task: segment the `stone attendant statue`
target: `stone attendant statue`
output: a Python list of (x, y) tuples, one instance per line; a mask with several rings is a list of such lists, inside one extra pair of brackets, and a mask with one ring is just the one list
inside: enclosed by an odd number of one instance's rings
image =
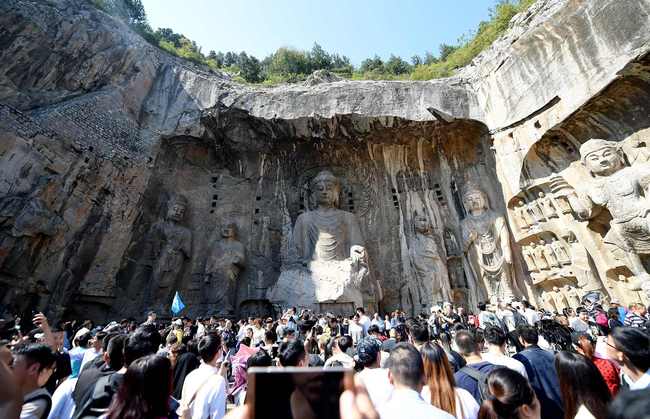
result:
[(554, 218), (558, 217), (555, 207), (554, 207), (550, 197), (545, 194), (545, 193), (540, 191), (538, 194), (538, 201), (544, 215), (547, 219)]
[(537, 246), (536, 242), (531, 242), (530, 246), (531, 250), (531, 253), (538, 270), (547, 270), (551, 268), (547, 259), (546, 259), (544, 246)]
[(438, 246), (433, 236), (433, 227), (426, 216), (416, 214), (414, 218), (414, 228), (415, 234), (409, 244), (409, 248), (410, 258), (419, 287), (420, 303), (428, 308), (438, 301), (449, 300), (450, 296), (450, 287), (447, 281), (446, 269), (438, 250)]
[(175, 284), (186, 261), (190, 258), (192, 251), (192, 232), (186, 227), (181, 224), (184, 218), (188, 202), (181, 195), (169, 200), (167, 213), (165, 219), (156, 223), (152, 228), (150, 236), (150, 244), (152, 252), (153, 265), (152, 280), (151, 285), (154, 289), (155, 300), (153, 304), (161, 304), (163, 308), (170, 304)]
[(545, 239), (540, 239), (539, 244), (540, 247), (543, 248), (543, 252), (544, 256), (548, 263), (551, 268), (556, 268), (561, 266), (550, 243), (546, 243)]
[(522, 249), (522, 255), (524, 258), (527, 267), (529, 272), (537, 272), (540, 270), (539, 269), (536, 264), (533, 255), (533, 249), (529, 246), (523, 246)]
[[(639, 281), (638, 285), (650, 296), (650, 275), (645, 269), (640, 256), (650, 254), (650, 202), (647, 197), (647, 189), (650, 184), (650, 165), (643, 163), (631, 167), (627, 166), (622, 151), (616, 142), (599, 139), (591, 139), (580, 147), (581, 162), (589, 171), (592, 177), (589, 181), (585, 192), (570, 191), (567, 195), (571, 207), (580, 219), (591, 219), (603, 210), (607, 210), (611, 216), (610, 228), (604, 238), (605, 245), (618, 259), (623, 260)], [(565, 189), (571, 188), (564, 183)]]
[(292, 236), (293, 252), (298, 258), (299, 266), (291, 265), (284, 269), (277, 283), (269, 292), (269, 300), (281, 304), (317, 308), (320, 303), (329, 303), (362, 304), (361, 284), (369, 272), (365, 259), (365, 247), (359, 224), (354, 214), (338, 209), (341, 190), (340, 181), (330, 171), (322, 171), (312, 180), (311, 187), (312, 196), (317, 205), (316, 209), (302, 213), (297, 217)]
[(528, 211), (528, 207), (523, 200), (520, 200), (514, 210), (518, 226), (524, 231), (530, 230), (530, 227), (534, 226), (535, 222), (532, 217)]
[(464, 250), (477, 277), (482, 280), (488, 294), (488, 298), (497, 297), (510, 297), (514, 295), (514, 288), (512, 268), (512, 254), (508, 229), (504, 218), (490, 209), (486, 195), (476, 187), (469, 187), (463, 196), (463, 202), (468, 214), (461, 224)]
[(561, 265), (571, 265), (571, 258), (563, 244), (557, 239), (554, 239), (551, 243), (552, 249)]
[(235, 224), (231, 223), (224, 226), (221, 231), (221, 240), (217, 241), (211, 250), (206, 262), (205, 273), (205, 281), (209, 289), (209, 304), (216, 304), (216, 308), (224, 314), (230, 315), (234, 314), (235, 310), (237, 287), (237, 281), (246, 261), (246, 254), (244, 245), (237, 240), (237, 228)]

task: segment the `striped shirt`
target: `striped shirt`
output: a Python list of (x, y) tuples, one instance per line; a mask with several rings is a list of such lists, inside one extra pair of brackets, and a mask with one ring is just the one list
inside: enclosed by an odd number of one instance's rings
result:
[(628, 312), (625, 319), (624, 324), (625, 326), (634, 327), (643, 327), (647, 321), (645, 318), (633, 312)]

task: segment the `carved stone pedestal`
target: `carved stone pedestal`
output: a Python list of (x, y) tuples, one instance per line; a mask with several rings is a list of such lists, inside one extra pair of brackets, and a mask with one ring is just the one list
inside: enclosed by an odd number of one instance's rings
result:
[(363, 305), (363, 300), (360, 281), (355, 279), (356, 275), (352, 268), (351, 261), (312, 261), (306, 269), (294, 268), (282, 272), (278, 281), (268, 292), (267, 297), (273, 304), (285, 308), (294, 306), (298, 308), (307, 308), (317, 311), (321, 311), (321, 304), (328, 303), (335, 303), (341, 305), (358, 307)]

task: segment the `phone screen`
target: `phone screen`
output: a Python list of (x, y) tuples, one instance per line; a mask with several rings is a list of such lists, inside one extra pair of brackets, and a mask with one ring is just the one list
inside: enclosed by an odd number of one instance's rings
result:
[(253, 419), (336, 419), (340, 418), (339, 409), (339, 398), (344, 389), (344, 376), (354, 372), (343, 368), (295, 368), (269, 367), (267, 368), (251, 368), (248, 372), (248, 386), (247, 403), (251, 405)]

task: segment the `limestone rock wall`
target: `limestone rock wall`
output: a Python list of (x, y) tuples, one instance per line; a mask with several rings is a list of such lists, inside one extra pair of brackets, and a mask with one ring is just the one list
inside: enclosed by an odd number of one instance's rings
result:
[[(155, 247), (171, 202), (183, 195), (188, 205), (178, 231), (190, 231), (191, 251), (170, 247), (180, 264), (172, 285), (198, 314), (214, 310), (205, 303), (205, 264), (224, 224), (235, 222), (247, 257), (237, 280), (238, 314), (259, 314), (272, 311), (264, 293), (277, 279), (287, 255), (291, 228), (298, 214), (310, 208), (307, 186), (311, 177), (324, 168), (332, 171), (343, 180), (342, 208), (357, 215), (365, 237), (371, 276), (364, 289), (367, 304), (385, 310), (401, 307), (414, 314), (438, 302), (428, 293), (444, 282), (450, 285), (453, 299), (471, 307), (489, 295), (460, 229), (469, 211), (462, 197), (471, 184), (484, 191), (493, 213), (505, 215), (513, 258), (509, 264), (517, 293), (555, 310), (573, 304), (591, 289), (629, 302), (646, 297), (630, 289), (634, 278), (626, 264), (606, 251), (602, 243), (610, 220), (580, 221), (555, 192), (551, 178), (561, 174), (575, 188), (589, 176), (579, 165), (579, 146), (591, 137), (603, 137), (624, 143), (629, 165), (639, 164), (647, 157), (649, 8), (647, 1), (599, 1), (541, 0), (513, 21), (507, 34), (454, 77), (430, 82), (318, 81), (266, 89), (234, 84), (227, 75), (206, 71), (154, 48), (125, 26), (81, 0), (6, 0), (0, 4), (0, 282), (0, 304), (13, 311), (47, 310), (55, 317), (89, 316), (97, 319), (140, 314), (149, 307), (164, 309), (169, 302), (151, 300), (160, 259)], [(433, 240), (442, 264), (425, 281), (414, 272), (414, 214), (424, 214), (434, 227)], [(531, 261), (541, 240), (549, 245), (557, 266), (540, 269)]]

